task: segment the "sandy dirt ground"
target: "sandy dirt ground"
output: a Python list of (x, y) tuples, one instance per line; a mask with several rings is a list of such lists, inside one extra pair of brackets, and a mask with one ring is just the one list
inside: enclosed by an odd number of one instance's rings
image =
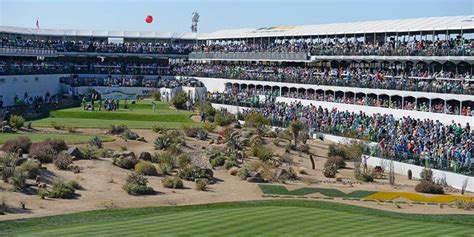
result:
[[(244, 181), (235, 176), (231, 176), (226, 169), (213, 170), (217, 183), (208, 186), (208, 191), (197, 191), (193, 182), (185, 181), (185, 188), (176, 190), (163, 188), (161, 184), (161, 176), (148, 176), (149, 184), (157, 192), (155, 195), (139, 196), (128, 195), (122, 188), (129, 171), (112, 165), (112, 159), (104, 158), (96, 160), (81, 160), (73, 162), (81, 168), (81, 173), (75, 174), (70, 171), (60, 171), (50, 164), (46, 165), (47, 169), (42, 171), (42, 182), (50, 183), (57, 179), (64, 180), (77, 180), (85, 190), (77, 190), (78, 195), (77, 199), (67, 200), (45, 198), (44, 201), (34, 194), (27, 194), (9, 191), (12, 187), (0, 181), (0, 199), (5, 199), (8, 205), (15, 209), (16, 213), (10, 213), (0, 216), (0, 220), (27, 218), (110, 208), (184, 205), (223, 202), (271, 199), (263, 195), (257, 184)], [(396, 186), (389, 185), (388, 179), (378, 179), (373, 183), (360, 183), (354, 179), (352, 162), (347, 162), (348, 168), (339, 171), (338, 177), (342, 178), (343, 182), (337, 182), (333, 179), (325, 178), (322, 173), (323, 165), (326, 159), (329, 142), (312, 140), (308, 142), (316, 162), (316, 169), (311, 171), (311, 165), (308, 155), (292, 152), (291, 155), (294, 159), (294, 169), (298, 171), (302, 169), (306, 169), (307, 175), (298, 174), (301, 180), (287, 182), (286, 187), (290, 190), (305, 187), (313, 187), (336, 188), (344, 192), (351, 192), (357, 190), (386, 191), (405, 191), (414, 192), (414, 188), (418, 181), (409, 179), (403, 175), (396, 175)], [(461, 210), (443, 205), (400, 204), (398, 208), (394, 203), (366, 202), (337, 199), (322, 201), (338, 202), (391, 211), (407, 213), (450, 214), (474, 214), (474, 212)], [(134, 129), (141, 136), (145, 137), (148, 142), (128, 141), (116, 136), (115, 141), (105, 143), (103, 147), (115, 150), (120, 150), (125, 148), (138, 154), (143, 151), (154, 152), (153, 141), (158, 135), (150, 130)], [(209, 141), (202, 141), (186, 138), (187, 148), (183, 149), (193, 158), (196, 163), (206, 163), (205, 149), (209, 147)], [(106, 130), (96, 129), (79, 129), (79, 132), (87, 134), (104, 134)], [(265, 143), (274, 150), (275, 155), (284, 154), (284, 148), (274, 146), (270, 139)], [(27, 211), (19, 209), (20, 202), (26, 202)], [(314, 194), (304, 198), (309, 199), (319, 194)], [(217, 134), (211, 134), (211, 138), (216, 138)]]

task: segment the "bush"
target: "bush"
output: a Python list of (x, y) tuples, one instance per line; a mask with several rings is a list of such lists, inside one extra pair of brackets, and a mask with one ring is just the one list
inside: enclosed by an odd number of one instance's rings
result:
[(66, 126), (65, 129), (70, 133), (76, 133), (77, 131), (77, 127), (70, 126)]
[(68, 149), (68, 147), (64, 140), (56, 139), (47, 139), (42, 142), (38, 143), (41, 145), (50, 146), (55, 152), (57, 154), (60, 152)]
[(170, 177), (165, 177), (162, 181), (162, 183), (165, 188), (180, 189), (184, 188), (184, 185), (182, 179), (178, 177), (168, 176)]
[(109, 129), (109, 133), (115, 135), (120, 135), (127, 130), (128, 130), (128, 127), (126, 125), (122, 124), (118, 125), (111, 125)]
[(14, 115), (13, 114), (10, 118), (10, 123), (14, 128), (19, 129), (24, 126), (25, 120), (22, 116)]
[(97, 136), (94, 136), (89, 142), (90, 145), (100, 149), (100, 147), (101, 149), (103, 145), (102, 143), (102, 139)]
[(213, 168), (215, 167), (219, 167), (224, 165), (226, 160), (227, 159), (223, 156), (217, 156), (219, 157), (215, 157), (215, 158), (210, 160), (210, 163)]
[(197, 179), (204, 178), (210, 180), (214, 179), (213, 178), (211, 174), (210, 174), (204, 169), (194, 165), (189, 165), (179, 169), (178, 172), (177, 176), (185, 180), (191, 181), (195, 181)]
[(373, 182), (374, 180), (374, 178), (372, 174), (368, 173), (362, 173), (356, 178), (364, 182)]
[(198, 128), (185, 126), (182, 126), (183, 133), (188, 137), (196, 137), (197, 131), (198, 133)]
[(240, 179), (244, 180), (248, 177), (250, 176), (251, 171), (247, 166), (244, 166), (238, 171), (237, 175)]
[(196, 190), (201, 191), (205, 191), (207, 187), (208, 183), (208, 180), (206, 179), (197, 179), (195, 182), (195, 186)]
[(336, 176), (337, 170), (336, 164), (332, 163), (329, 165), (324, 167), (323, 171), (323, 175), (328, 178), (334, 178)]
[(324, 165), (324, 167), (330, 166), (334, 164), (336, 167), (336, 169), (345, 168), (346, 166), (346, 164), (343, 158), (341, 157), (335, 156), (337, 157), (329, 157), (326, 161)]
[(13, 176), (9, 178), (9, 183), (14, 186), (15, 190), (17, 191), (21, 191), (27, 187), (26, 182), (28, 175), (26, 172), (14, 172)]
[(203, 114), (206, 117), (214, 117), (216, 113), (216, 110), (212, 107), (211, 103), (207, 102), (200, 102), (202, 103), (198, 104), (198, 109), (202, 115)]
[(214, 132), (215, 128), (216, 130), (217, 125), (214, 123), (212, 123), (207, 121), (205, 122), (204, 122), (202, 126), (204, 130), (208, 131), (206, 132), (212, 132), (210, 133)]
[(197, 133), (196, 134), (196, 138), (200, 140), (206, 140), (208, 138), (208, 134), (205, 130), (201, 129), (198, 129)]
[(444, 191), (442, 186), (438, 185), (431, 181), (427, 180), (422, 180), (416, 185), (415, 190), (416, 192), (432, 194), (444, 194)]
[(8, 153), (16, 153), (21, 149), (23, 153), (28, 153), (30, 147), (32, 143), (30, 138), (29, 138), (25, 136), (19, 136), (19, 137), (5, 141), (3, 145), (2, 146), (2, 150)]
[(80, 149), (82, 156), (81, 158), (90, 160), (98, 158), (97, 157), (97, 155), (102, 155), (99, 150), (97, 150), (93, 147), (92, 146), (88, 146)]
[(156, 150), (163, 150), (169, 148), (171, 144), (171, 140), (166, 136), (160, 136), (156, 138), (154, 144)]
[(55, 121), (51, 121), (53, 122), (50, 122), (50, 126), (54, 128), (56, 130), (61, 130), (65, 127), (63, 125), (59, 124)]
[(83, 189), (81, 185), (80, 185), (78, 181), (74, 180), (69, 180), (71, 181), (68, 181), (67, 185), (75, 190), (79, 190)]
[(48, 190), (47, 192), (46, 188), (38, 188), (37, 193), (37, 194), (41, 199), (45, 199), (46, 196), (48, 196)]
[(329, 145), (328, 156), (329, 157), (340, 157), (344, 158), (346, 156), (345, 154), (345, 150), (342, 144), (339, 144), (333, 143)]
[(234, 159), (227, 159), (225, 163), (224, 164), (224, 168), (228, 170), (233, 167), (237, 166), (237, 161)]
[(159, 133), (166, 130), (167, 129), (160, 127), (162, 126), (157, 125), (153, 125), (152, 127), (152, 131), (156, 133)]
[(151, 98), (155, 101), (161, 101), (161, 95), (160, 91), (156, 90), (155, 90), (151, 92)]
[(226, 126), (231, 124), (235, 122), (237, 122), (237, 120), (234, 115), (222, 109), (222, 110), (217, 111), (214, 117), (215, 122), (219, 125), (222, 126)]
[(252, 154), (258, 158), (260, 160), (264, 162), (269, 160), (272, 159), (273, 155), (273, 151), (269, 148), (259, 145), (253, 145), (252, 148)]
[(123, 187), (123, 188), (128, 194), (135, 195), (144, 195), (153, 194), (154, 190), (150, 187), (147, 186), (149, 180), (142, 175), (135, 172), (133, 172), (127, 176), (126, 183)]
[(185, 108), (185, 104), (187, 100), (187, 97), (185, 93), (183, 92), (179, 92), (172, 98), (171, 102), (176, 109), (183, 109)]
[(181, 168), (185, 167), (191, 164), (191, 158), (187, 155), (183, 154), (183, 155), (178, 156), (177, 161), (177, 166)]
[(40, 168), (38, 163), (32, 160), (28, 160), (21, 164), (20, 166), (16, 167), (16, 171), (19, 172), (26, 172), (28, 178), (32, 179), (36, 178), (37, 175), (39, 175)]
[(54, 159), (53, 162), (56, 168), (60, 170), (67, 170), (69, 166), (73, 163), (72, 158), (69, 156), (71, 155), (65, 154), (63, 154), (65, 153), (57, 155)]
[(420, 174), (421, 179), (428, 181), (432, 181), (433, 179), (433, 174), (432, 170), (428, 168), (424, 168)]
[(8, 153), (4, 155), (1, 155), (0, 158), (0, 171), (1, 177), (4, 182), (8, 182), (9, 178), (13, 176), (15, 172), (16, 159), (16, 155), (13, 153)]
[(151, 162), (143, 161), (139, 161), (135, 166), (134, 170), (138, 173), (144, 175), (154, 176), (158, 175), (156, 168)]
[(137, 165), (138, 160), (136, 158), (130, 157), (123, 157), (117, 161), (116, 164), (118, 166), (124, 169), (131, 169), (135, 168), (136, 163)]
[(1, 201), (0, 199), (0, 215), (5, 215), (8, 210), (8, 206), (5, 200), (6, 199), (2, 199)]
[(69, 199), (74, 198), (75, 194), (75, 190), (73, 188), (66, 184), (62, 182), (54, 182), (51, 190), (48, 195), (51, 199), (52, 198)]
[(259, 128), (270, 124), (270, 120), (261, 113), (256, 112), (252, 112), (245, 117), (245, 126)]
[(30, 148), (30, 153), (29, 151), (30, 156), (36, 159), (42, 163), (52, 163), (54, 156), (58, 154), (57, 153), (51, 146), (43, 143), (33, 143)]

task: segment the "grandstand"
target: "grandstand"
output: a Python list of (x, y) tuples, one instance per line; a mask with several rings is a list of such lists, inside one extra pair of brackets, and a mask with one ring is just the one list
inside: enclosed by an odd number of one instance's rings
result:
[[(263, 109), (274, 103), (300, 103), (306, 106), (318, 105), (319, 109), (345, 111), (353, 114), (364, 113), (364, 117), (390, 116), (391, 121), (408, 119), (413, 124), (408, 131), (399, 131), (394, 127), (386, 127), (388, 135), (396, 136), (422, 129), (429, 130), (428, 135), (415, 133), (406, 139), (415, 141), (418, 146), (403, 152), (445, 162), (438, 168), (471, 175), (474, 170), (473, 164), (474, 84), (473, 70), (474, 56), (474, 16), (455, 16), (412, 19), (296, 26), (288, 26), (225, 30), (208, 33), (164, 33), (152, 32), (39, 29), (0, 26), (0, 106), (11, 107), (45, 103), (60, 103), (64, 98), (81, 96), (90, 88), (97, 88), (104, 93), (118, 90), (122, 93), (146, 96), (155, 88), (171, 88), (170, 97), (181, 89), (190, 92), (194, 102), (205, 98), (203, 88), (209, 92), (209, 98), (217, 107), (225, 107), (236, 112), (252, 108)], [(393, 147), (399, 139), (383, 137)], [(443, 146), (436, 146), (436, 136), (442, 136)], [(317, 119), (310, 116), (306, 118), (313, 127)], [(314, 131), (329, 133), (329, 131), (314, 127)], [(377, 136), (372, 142), (380, 143), (382, 138)], [(449, 182), (461, 182), (455, 178)], [(270, 110), (267, 116), (274, 116)], [(374, 133), (382, 132), (373, 128)], [(297, 113), (290, 116), (303, 116)]]

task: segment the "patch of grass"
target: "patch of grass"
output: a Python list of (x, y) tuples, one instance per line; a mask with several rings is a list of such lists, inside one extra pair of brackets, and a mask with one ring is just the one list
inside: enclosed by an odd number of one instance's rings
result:
[(350, 193), (345, 193), (341, 191), (336, 189), (324, 188), (311, 188), (307, 187), (294, 190), (290, 191), (285, 187), (280, 185), (270, 185), (260, 184), (259, 186), (264, 194), (281, 195), (302, 196), (314, 193), (320, 193), (328, 197), (336, 197), (359, 198), (363, 198), (371, 195), (377, 193), (373, 191), (364, 191), (360, 190), (354, 191)]
[[(4, 143), (7, 140), (13, 139), (21, 136), (25, 136), (30, 138), (34, 142), (41, 142), (47, 139), (59, 139), (63, 140), (68, 144), (80, 144), (87, 143), (95, 136), (90, 135), (78, 134), (54, 133), (38, 133), (24, 132), (19, 133), (0, 133), (0, 144)], [(107, 142), (115, 140), (111, 137), (105, 136), (99, 136), (103, 142)]]
[[(281, 235), (290, 236), (375, 236), (405, 236), (409, 235), (418, 236), (469, 236), (474, 226), (474, 216), (464, 215), (432, 215), (404, 214), (377, 210), (343, 204), (309, 200), (267, 200), (261, 201), (240, 202), (168, 207), (153, 207), (134, 209), (111, 209), (48, 217), (0, 222), (0, 235), (85, 236), (140, 236), (144, 235), (181, 236), (211, 235), (216, 236), (277, 236)], [(185, 224), (186, 228), (177, 228)], [(379, 223), (391, 223), (382, 225)], [(234, 224), (238, 221), (239, 225)]]

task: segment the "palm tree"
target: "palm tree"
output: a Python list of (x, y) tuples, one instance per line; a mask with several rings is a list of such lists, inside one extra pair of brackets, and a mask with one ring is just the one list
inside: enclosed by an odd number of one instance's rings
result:
[(289, 125), (290, 130), (293, 136), (294, 143), (295, 147), (297, 144), (300, 131), (303, 129), (303, 124), (298, 120), (293, 120)]

